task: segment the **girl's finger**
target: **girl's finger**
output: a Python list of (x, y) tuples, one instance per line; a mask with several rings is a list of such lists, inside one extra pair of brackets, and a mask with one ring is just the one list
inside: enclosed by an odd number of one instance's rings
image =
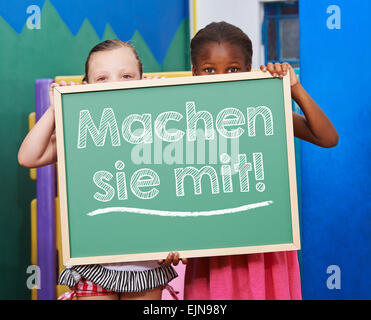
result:
[(50, 91), (52, 92), (55, 87), (59, 86), (59, 84), (54, 82), (50, 85), (49, 90)]
[(158, 264), (163, 264), (164, 260), (163, 259), (159, 259), (158, 262)]
[(174, 254), (173, 263), (175, 266), (178, 265), (179, 261), (179, 253), (177, 252)]
[(265, 65), (261, 65), (260, 67), (261, 71), (266, 72), (267, 71), (267, 67)]
[(288, 72), (289, 70), (289, 66), (288, 63), (284, 63), (281, 65), (284, 77)]
[(274, 76), (275, 70), (273, 63), (269, 62), (267, 65), (267, 69), (270, 73), (270, 74)]
[(187, 258), (182, 258), (181, 260), (183, 264), (187, 264), (188, 260)]
[(282, 77), (282, 72), (283, 74), (282, 68), (280, 63), (275, 63), (274, 68), (275, 68), (275, 72), (276, 76)]
[(49, 86), (49, 102), (51, 107), (55, 107), (53, 105), (54, 89), (54, 88), (59, 86), (59, 84), (54, 82)]
[(169, 253), (165, 261), (165, 265), (170, 266), (173, 259), (174, 253), (172, 252), (170, 253)]

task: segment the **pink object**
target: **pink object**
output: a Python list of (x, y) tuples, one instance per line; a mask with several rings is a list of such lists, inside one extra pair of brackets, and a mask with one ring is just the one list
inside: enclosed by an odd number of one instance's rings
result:
[(84, 278), (81, 278), (74, 287), (69, 288), (71, 290), (64, 293), (59, 297), (58, 296), (57, 300), (73, 300), (74, 297), (86, 297), (106, 295), (117, 294), (116, 292), (111, 291), (107, 290), (96, 284)]
[(300, 271), (296, 251), (288, 251), (284, 252), (263, 253), (243, 255), (210, 257), (188, 259), (185, 277), (184, 300), (219, 300), (223, 299), (228, 300), (297, 300), (301, 299)]
[[(172, 280), (169, 284), (174, 290), (179, 300), (183, 300), (184, 294), (183, 295), (184, 285), (184, 279), (186, 266), (181, 263), (183, 262), (178, 262), (180, 263), (176, 266), (174, 268), (178, 274), (178, 277)], [(174, 297), (170, 294), (169, 290), (163, 290), (162, 299), (163, 300), (174, 300)]]

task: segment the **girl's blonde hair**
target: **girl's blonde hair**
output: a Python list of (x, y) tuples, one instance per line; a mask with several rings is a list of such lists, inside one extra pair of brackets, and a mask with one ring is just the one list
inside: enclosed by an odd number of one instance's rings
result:
[(106, 51), (120, 48), (125, 47), (130, 48), (134, 54), (137, 60), (140, 74), (141, 78), (143, 73), (143, 68), (142, 63), (134, 46), (127, 42), (122, 41), (117, 39), (113, 40), (106, 40), (98, 44), (91, 49), (85, 63), (85, 74), (83, 80), (84, 81), (88, 82), (89, 67), (89, 63), (91, 55), (94, 53), (102, 51)]

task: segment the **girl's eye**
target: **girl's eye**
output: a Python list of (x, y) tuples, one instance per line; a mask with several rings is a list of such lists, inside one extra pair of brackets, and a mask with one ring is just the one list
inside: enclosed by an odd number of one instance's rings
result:
[(208, 67), (203, 70), (207, 73), (215, 73), (215, 69), (210, 67)]
[(101, 82), (106, 81), (106, 77), (100, 77), (96, 80), (99, 82)]
[(125, 79), (131, 79), (132, 77), (132, 76), (128, 74), (124, 74), (122, 77)]
[(228, 69), (228, 73), (231, 73), (238, 72), (239, 69), (236, 67), (231, 67)]

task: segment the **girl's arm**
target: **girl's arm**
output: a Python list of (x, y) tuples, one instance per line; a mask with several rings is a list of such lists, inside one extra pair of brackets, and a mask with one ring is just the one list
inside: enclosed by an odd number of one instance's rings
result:
[(303, 112), (305, 116), (293, 112), (294, 135), (299, 138), (317, 145), (319, 146), (328, 148), (336, 146), (338, 142), (338, 135), (336, 130), (329, 119), (321, 109), (305, 90), (299, 82), (295, 86), (291, 88), (292, 96)]
[[(55, 120), (53, 100), (53, 91), (55, 86), (64, 86), (68, 84), (62, 80), (60, 84), (54, 83), (49, 87), (49, 100), (51, 105), (27, 135), (20, 148), (18, 154), (18, 160), (19, 164), (25, 167), (32, 168), (44, 166), (53, 163), (57, 162), (57, 157), (56, 138), (54, 133), (55, 127)], [(73, 85), (75, 83), (71, 82), (67, 85)]]
[(18, 161), (20, 165), (30, 168), (44, 166), (56, 162), (57, 157), (56, 146), (56, 141), (54, 133), (55, 126), (54, 109), (51, 105), (35, 125), (29, 133), (28, 133), (21, 146), (18, 153)]
[(329, 119), (317, 104), (306, 91), (299, 82), (295, 73), (291, 66), (287, 63), (280, 64), (278, 63), (273, 64), (269, 62), (267, 66), (261, 66), (261, 70), (265, 72), (267, 70), (274, 76), (283, 77), (288, 72), (290, 72), (291, 93), (293, 98), (303, 112), (304, 116), (294, 112), (293, 117), (294, 135), (299, 138), (319, 146), (328, 148), (336, 146), (338, 142), (338, 135), (336, 130)]

